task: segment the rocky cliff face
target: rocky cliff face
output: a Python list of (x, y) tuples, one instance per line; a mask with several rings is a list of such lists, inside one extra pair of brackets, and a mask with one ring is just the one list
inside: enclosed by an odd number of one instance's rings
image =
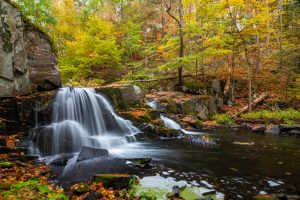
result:
[(0, 43), (0, 97), (13, 97), (19, 95), (24, 95), (36, 91), (51, 90), (61, 86), (61, 81), (57, 66), (57, 58), (50, 44), (48, 37), (40, 31), (24, 21), (19, 10), (8, 1), (0, 0), (0, 30), (1, 34)]

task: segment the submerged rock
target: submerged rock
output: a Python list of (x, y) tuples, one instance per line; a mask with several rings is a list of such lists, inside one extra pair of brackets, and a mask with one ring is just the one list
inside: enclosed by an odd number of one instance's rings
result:
[(264, 133), (266, 129), (266, 126), (264, 125), (256, 125), (252, 127), (252, 131), (255, 132), (260, 133)]
[(277, 125), (269, 124), (271, 125), (267, 125), (265, 131), (266, 134), (269, 134), (278, 135), (280, 132), (279, 126)]
[(86, 160), (91, 159), (98, 157), (103, 157), (107, 158), (108, 156), (108, 151), (105, 149), (101, 149), (89, 147), (83, 146), (78, 156), (77, 161), (78, 162)]
[(133, 165), (135, 168), (139, 168), (148, 169), (152, 168), (151, 162), (152, 160), (152, 158), (135, 158), (137, 159), (133, 159)]

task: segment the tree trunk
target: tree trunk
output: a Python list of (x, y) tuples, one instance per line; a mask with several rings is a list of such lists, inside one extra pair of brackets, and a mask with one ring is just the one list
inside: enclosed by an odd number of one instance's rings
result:
[[(179, 32), (180, 46), (179, 57), (184, 57), (184, 41), (183, 24), (183, 9), (182, 0), (178, 0), (178, 4), (179, 6), (178, 10), (179, 14)], [(179, 66), (178, 71), (178, 86), (182, 86), (183, 84), (183, 76), (182, 78), (183, 71), (183, 67), (181, 66)]]
[(283, 28), (283, 24), (282, 9), (283, 9), (282, 6), (282, 0), (279, 0), (278, 3), (279, 17), (280, 23), (279, 40), (279, 49), (280, 53), (279, 58), (279, 70), (282, 71), (283, 69), (283, 46), (282, 42)]

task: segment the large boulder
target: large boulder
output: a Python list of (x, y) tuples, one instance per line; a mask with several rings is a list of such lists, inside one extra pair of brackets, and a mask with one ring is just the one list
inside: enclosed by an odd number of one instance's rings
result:
[(101, 157), (106, 158), (108, 157), (108, 151), (105, 149), (92, 148), (92, 147), (83, 146), (77, 158), (77, 162), (78, 162), (90, 159), (97, 158)]
[(157, 111), (175, 114), (193, 115), (198, 116), (198, 118), (202, 120), (206, 119), (210, 116), (216, 114), (223, 104), (223, 99), (219, 97), (210, 96), (206, 95), (192, 95), (180, 92), (155, 92), (157, 93), (147, 94), (147, 98), (157, 102)]
[(134, 85), (125, 84), (123, 85), (110, 85), (96, 89), (96, 92), (99, 93), (103, 94), (108, 97), (108, 98), (113, 104), (117, 109), (127, 109), (133, 106), (141, 105), (143, 102), (144, 93), (142, 91), (138, 86)]
[(51, 45), (50, 38), (37, 28), (30, 24), (25, 22), (20, 12), (10, 1), (0, 0), (0, 4), (1, 24), (0, 22), (2, 39), (0, 41), (1, 46), (0, 51), (0, 97), (15, 97), (15, 96), (28, 94), (38, 90), (51, 90), (61, 86), (61, 81), (57, 66), (57, 58)]

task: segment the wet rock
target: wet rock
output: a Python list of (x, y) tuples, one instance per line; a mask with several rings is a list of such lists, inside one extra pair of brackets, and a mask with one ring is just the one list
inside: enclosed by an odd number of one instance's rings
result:
[(284, 200), (288, 200), (287, 195), (284, 193), (275, 193), (277, 194), (273, 194), (270, 196), (274, 199)]
[(87, 184), (83, 183), (79, 183), (74, 185), (70, 188), (74, 195), (80, 195), (85, 193), (88, 192), (89, 188), (89, 186)]
[(178, 198), (180, 195), (181, 190), (180, 189), (178, 186), (173, 186), (172, 191), (174, 195), (174, 197)]
[(267, 125), (265, 131), (266, 134), (269, 134), (278, 135), (280, 132), (279, 126), (277, 125), (269, 124), (271, 125)]
[(279, 127), (281, 133), (287, 133), (292, 130), (296, 130), (300, 131), (300, 124), (280, 124)]
[(138, 127), (140, 131), (148, 133), (154, 133), (155, 131), (155, 126), (151, 124), (148, 124), (144, 123), (142, 124)]
[(252, 128), (252, 126), (251, 125), (247, 123), (244, 123), (240, 125), (239, 128), (239, 129), (244, 130), (251, 130)]
[(39, 158), (39, 156), (35, 155), (24, 155), (24, 157), (25, 161), (29, 161), (38, 160)]
[(73, 158), (73, 154), (69, 154), (63, 153), (65, 154), (62, 154), (57, 158), (53, 160), (50, 164), (56, 166), (63, 166), (67, 165), (68, 161), (72, 158)]
[(133, 165), (135, 168), (139, 168), (148, 169), (152, 168), (151, 162), (152, 160), (152, 158), (138, 158), (131, 160), (133, 161)]
[(194, 116), (190, 115), (187, 116), (180, 120), (183, 122), (189, 125), (190, 126), (194, 127), (195, 128), (200, 128), (198, 121)]
[(287, 199), (290, 200), (300, 200), (300, 196), (298, 195), (287, 195)]
[(294, 130), (290, 130), (288, 133), (288, 134), (293, 135), (299, 135), (300, 137), (300, 130), (298, 130), (292, 129)]
[(6, 145), (6, 140), (4, 139), (0, 139), (0, 147), (5, 147)]
[(266, 129), (266, 126), (264, 125), (255, 125), (252, 127), (252, 131), (258, 133), (264, 133)]
[(100, 198), (101, 196), (102, 198), (102, 195), (96, 191), (92, 191), (87, 195), (88, 196), (83, 199), (86, 200), (96, 200)]
[(129, 174), (97, 174), (99, 175), (95, 175), (93, 179), (94, 182), (101, 182), (105, 188), (123, 189), (129, 187), (130, 180), (134, 177), (127, 175)]
[(6, 154), (11, 153), (12, 150), (10, 148), (6, 147), (0, 147), (0, 154)]
[(157, 111), (161, 113), (165, 113), (168, 112), (167, 106), (163, 105), (158, 105), (157, 110)]
[(100, 149), (89, 147), (83, 146), (78, 156), (77, 161), (78, 162), (86, 160), (91, 159), (98, 157), (102, 157), (107, 158), (108, 156), (108, 151), (105, 149)]
[(32, 142), (24, 140), (22, 141), (16, 145), (18, 146), (16, 147), (26, 148), (30, 147), (31, 143)]
[(203, 196), (212, 195), (216, 194), (216, 191), (212, 190), (207, 192), (202, 193)]

